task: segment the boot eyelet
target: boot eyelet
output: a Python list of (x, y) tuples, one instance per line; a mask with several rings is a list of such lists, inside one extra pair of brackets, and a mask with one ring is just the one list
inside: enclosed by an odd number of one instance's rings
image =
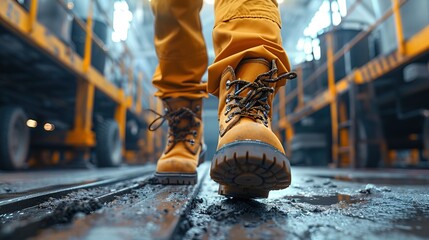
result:
[(164, 108), (164, 112), (167, 113), (168, 113), (168, 108)]
[(201, 108), (198, 104), (195, 108), (195, 111), (198, 112), (199, 112)]
[(230, 100), (230, 95), (228, 94), (225, 101), (227, 102), (225, 103), (229, 103), (231, 99)]
[(226, 108), (226, 110), (224, 114), (225, 115), (226, 115), (230, 112), (231, 108), (231, 107), (229, 104)]
[(230, 88), (231, 81), (229, 80), (227, 80), (226, 83), (226, 90), (229, 90)]
[(193, 130), (192, 133), (193, 136), (197, 136), (197, 131), (195, 130)]
[(195, 140), (193, 139), (192, 140), (191, 138), (190, 143), (193, 147), (195, 143)]
[(227, 124), (230, 120), (231, 122), (232, 117), (230, 114), (227, 119), (225, 121)]

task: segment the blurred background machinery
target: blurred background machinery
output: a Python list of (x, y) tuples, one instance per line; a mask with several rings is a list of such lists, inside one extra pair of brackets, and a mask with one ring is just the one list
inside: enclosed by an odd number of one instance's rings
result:
[[(161, 150), (162, 130), (155, 135), (146, 131), (147, 123), (152, 120), (150, 115), (142, 113), (145, 108), (161, 110), (160, 102), (153, 98), (148, 86), (150, 77), (144, 74), (144, 65), (134, 57), (134, 49), (139, 47), (140, 40), (124, 41), (131, 26), (132, 15), (126, 2), (116, 1), (89, 1), (85, 0), (65, 1), (40, 0), (6, 1), (1, 0), (0, 5), (0, 157), (0, 169), (18, 169), (33, 165), (46, 165), (67, 163), (84, 164), (91, 162), (100, 167), (119, 166), (124, 159), (131, 163), (136, 163), (142, 160), (154, 161)], [(127, 28), (118, 29), (118, 24)]]
[(378, 1), (361, 1), (323, 1), (298, 43), (296, 47), (303, 50), (303, 61), (294, 67), (299, 74), (298, 80), (289, 83), (285, 90), (278, 96), (276, 109), (278, 130), (288, 148), (292, 164), (358, 168), (373, 167), (428, 167), (429, 151), (429, 41), (429, 2), (408, 0)]
[[(0, 169), (21, 169), (29, 166), (70, 164), (77, 165), (117, 166), (124, 162), (131, 164), (155, 162), (163, 149), (165, 129), (150, 133), (145, 128), (155, 117), (144, 109), (150, 108), (162, 113), (162, 105), (153, 95), (155, 90), (149, 82), (158, 62), (153, 44), (153, 18), (150, 7), (150, 0), (0, 0)], [(355, 168), (374, 167), (428, 167), (429, 151), (429, 54), (429, 1), (415, 0), (278, 0), (283, 23), (282, 30), (283, 44), (299, 77), (279, 92), (273, 112), (274, 129), (286, 146), (292, 164)], [(217, 99), (211, 97), (206, 100), (203, 116), (205, 123), (205, 138), (208, 144), (208, 161), (216, 149), (218, 134), (217, 123)], [(213, 11), (213, 0), (205, 0), (201, 15), (203, 31), (209, 53), (209, 63), (214, 61), (211, 34), (214, 22)]]

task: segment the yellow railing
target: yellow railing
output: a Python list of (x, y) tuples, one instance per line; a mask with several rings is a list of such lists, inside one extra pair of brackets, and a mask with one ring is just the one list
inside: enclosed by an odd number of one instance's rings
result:
[[(56, 37), (52, 35), (46, 35), (46, 27), (37, 21), (39, 4), (39, 0), (31, 0), (28, 12), (14, 0), (0, 0), (0, 24), (10, 28), (21, 37), (27, 40), (43, 52), (52, 57), (63, 67), (76, 75), (77, 81), (77, 86), (75, 112), (76, 110), (73, 129), (68, 132), (66, 139), (66, 144), (74, 146), (85, 147), (90, 147), (95, 145), (95, 137), (92, 131), (93, 110), (95, 90), (97, 89), (105, 95), (117, 105), (114, 111), (114, 117), (120, 127), (120, 134), (123, 141), (125, 137), (126, 118), (127, 110), (137, 115), (143, 114), (141, 101), (145, 94), (149, 98), (153, 98), (143, 91), (143, 74), (138, 72), (135, 84), (137, 85), (137, 98), (135, 101), (122, 89), (109, 82), (104, 75), (96, 70), (91, 64), (92, 56), (91, 55), (93, 44), (101, 49), (110, 61), (114, 61), (115, 65), (119, 67), (125, 82), (129, 85), (133, 82), (134, 78), (133, 57), (126, 43), (122, 42), (124, 51), (120, 55), (119, 59), (114, 59), (103, 42), (93, 31), (93, 16), (94, 8), (99, 7), (96, 0), (90, 0), (90, 6), (88, 10), (88, 18), (86, 22), (71, 12), (62, 0), (56, 0), (74, 19), (78, 26), (84, 31), (85, 35), (84, 50), (82, 58), (68, 46)], [(103, 9), (99, 9), (103, 16), (111, 29), (113, 25), (109, 20)]]
[[(273, 111), (279, 114), (279, 127), (286, 131), (286, 144), (289, 144), (294, 134), (293, 124), (300, 120), (304, 117), (319, 110), (326, 105), (330, 105), (332, 133), (332, 151), (335, 164), (338, 158), (338, 117), (337, 94), (348, 89), (350, 81), (354, 81), (355, 84), (362, 84), (366, 82), (374, 80), (383, 74), (389, 72), (414, 56), (429, 50), (429, 41), (423, 42), (424, 37), (428, 35), (429, 31), (429, 27), (427, 27), (410, 39), (406, 41), (404, 38), (401, 15), (400, 11), (402, 7), (409, 0), (392, 0), (392, 6), (379, 18), (372, 24), (353, 38), (350, 42), (344, 45), (341, 49), (334, 53), (332, 32), (341, 26), (331, 28), (326, 37), (326, 62), (319, 67), (304, 81), (303, 77), (299, 74), (297, 80), (297, 87), (289, 92), (283, 91), (279, 91), (279, 106), (274, 107)], [(392, 55), (371, 60), (368, 64), (358, 68), (342, 79), (335, 79), (335, 63), (355, 46), (363, 40), (393, 14), (396, 31), (395, 37), (398, 47), (397, 51)], [(327, 73), (328, 77), (328, 88), (323, 92), (313, 97), (311, 101), (304, 103), (304, 89), (317, 81), (322, 75)], [(297, 98), (298, 104), (292, 115), (287, 116), (285, 109), (287, 105), (292, 103)], [(346, 18), (357, 9), (360, 4), (362, 4), (362, 0), (356, 0), (348, 9)], [(303, 69), (299, 66), (296, 71), (302, 74)]]

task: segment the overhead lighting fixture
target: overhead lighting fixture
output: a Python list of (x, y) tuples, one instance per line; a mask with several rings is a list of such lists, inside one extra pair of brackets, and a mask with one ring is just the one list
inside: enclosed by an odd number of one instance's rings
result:
[(28, 119), (26, 123), (26, 125), (30, 128), (36, 128), (37, 126), (37, 121), (33, 119)]
[(114, 42), (118, 42), (127, 40), (128, 36), (128, 31), (130, 27), (130, 24), (133, 18), (133, 14), (132, 13), (129, 9), (127, 2), (122, 0), (123, 1), (117, 1), (114, 3), (113, 24), (112, 40)]
[(281, 4), (285, 1), (283, 0), (277, 0), (278, 5), (279, 4)]
[(44, 125), (44, 129), (47, 131), (54, 131), (55, 127), (55, 125), (50, 123), (45, 123)]
[(204, 0), (205, 3), (212, 5), (214, 4), (215, 0)]

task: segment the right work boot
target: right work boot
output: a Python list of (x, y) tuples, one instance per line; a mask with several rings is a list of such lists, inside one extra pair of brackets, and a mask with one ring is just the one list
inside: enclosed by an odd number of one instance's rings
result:
[(163, 104), (165, 108), (165, 115), (161, 115), (149, 125), (149, 130), (155, 130), (161, 126), (164, 121), (168, 122), (169, 129), (166, 146), (162, 155), (158, 161), (155, 176), (158, 182), (162, 184), (180, 185), (197, 184), (197, 168), (200, 163), (204, 161), (204, 156), (206, 149), (203, 138), (203, 126), (201, 117), (202, 107), (202, 99), (193, 100), (184, 98), (168, 98), (163, 100)]
[(210, 174), (212, 179), (219, 184), (219, 194), (230, 197), (249, 198), (267, 198), (270, 190), (276, 190), (288, 187), (291, 181), (290, 165), (281, 143), (271, 128), (271, 112), (276, 86), (279, 82), (295, 78), (296, 73), (285, 73), (278, 76), (275, 61), (270, 62), (261, 58), (243, 60), (236, 69), (228, 66), (222, 74), (219, 89), (219, 139), (217, 151), (213, 157)]

